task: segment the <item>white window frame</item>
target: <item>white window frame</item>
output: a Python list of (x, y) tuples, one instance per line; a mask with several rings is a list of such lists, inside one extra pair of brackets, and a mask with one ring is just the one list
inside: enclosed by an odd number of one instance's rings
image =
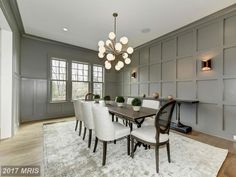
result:
[[(50, 85), (49, 83), (50, 87), (50, 98), (49, 96), (50, 102), (54, 103), (61, 102), (67, 102), (68, 100), (68, 60), (66, 59), (54, 57), (51, 57), (50, 59), (50, 63), (49, 67), (50, 66), (49, 70), (50, 74), (49, 75), (50, 79), (49, 77), (50, 81), (49, 79)], [(52, 79), (52, 60), (57, 60), (66, 62), (66, 77), (65, 77), (66, 79), (65, 80), (57, 79)], [(67, 93), (65, 93), (66, 97), (65, 100), (52, 100), (52, 81), (62, 81), (66, 82), (66, 88), (65, 92)]]
[[(74, 101), (73, 96), (73, 82), (75, 82), (88, 83), (88, 92), (90, 92), (91, 88), (91, 65), (90, 63), (82, 62), (74, 60), (72, 60), (71, 63), (70, 71), (71, 77), (71, 81), (70, 79), (71, 85), (71, 101)], [(79, 64), (88, 65), (88, 81), (81, 81), (77, 80), (77, 81), (72, 79), (72, 64), (74, 63)]]
[[(102, 95), (99, 96), (102, 97), (103, 97), (105, 92), (105, 70), (103, 65), (93, 64), (92, 67), (93, 70), (92, 71), (93, 73), (91, 74), (92, 76), (91, 75), (92, 79), (92, 93), (94, 93), (94, 83), (101, 83), (102, 85)], [(98, 67), (102, 67), (102, 82), (94, 81), (94, 76), (93, 76), (94, 71), (94, 66)]]

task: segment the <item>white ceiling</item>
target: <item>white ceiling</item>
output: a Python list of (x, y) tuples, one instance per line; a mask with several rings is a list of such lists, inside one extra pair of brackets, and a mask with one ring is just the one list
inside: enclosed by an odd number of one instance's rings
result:
[[(100, 40), (106, 40), (108, 33), (113, 30), (113, 21), (112, 12), (118, 12), (117, 27), (118, 32), (117, 33), (120, 37), (124, 35), (128, 37), (130, 46), (136, 47), (165, 34), (188, 24), (213, 13), (233, 4), (236, 3), (236, 0), (118, 0), (120, 1), (112, 0), (17, 0), (24, 27), (26, 33), (54, 40), (90, 49), (97, 50), (97, 42)], [(61, 29), (66, 26), (70, 31), (65, 32)], [(142, 30), (150, 31), (143, 34)]]

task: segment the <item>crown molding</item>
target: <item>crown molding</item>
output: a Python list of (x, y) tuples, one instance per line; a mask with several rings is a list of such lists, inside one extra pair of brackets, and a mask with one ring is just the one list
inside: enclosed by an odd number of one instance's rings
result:
[(22, 35), (23, 33), (24, 35), (25, 31), (22, 20), (19, 10), (18, 4), (16, 0), (9, 0), (11, 9), (13, 13), (15, 19), (18, 27), (18, 29)]

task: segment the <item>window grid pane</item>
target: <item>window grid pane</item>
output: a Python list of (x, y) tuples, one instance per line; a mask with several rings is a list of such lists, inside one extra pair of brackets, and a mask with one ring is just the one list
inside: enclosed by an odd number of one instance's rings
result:
[(103, 67), (99, 66), (93, 66), (93, 81), (96, 82), (103, 82)]
[(72, 82), (72, 100), (79, 99), (81, 99), (85, 97), (85, 96), (89, 91), (89, 83), (87, 82)]
[(66, 81), (53, 81), (51, 82), (52, 88), (52, 101), (65, 101), (66, 99)]
[(88, 81), (88, 72), (89, 72), (88, 68), (88, 64), (80, 63), (76, 62), (72, 62), (72, 81)]
[(93, 83), (93, 93), (95, 94), (99, 94), (97, 95), (103, 96), (103, 84), (101, 83)]
[(54, 80), (66, 80), (67, 72), (67, 68), (66, 61), (61, 60), (57, 59), (52, 59), (51, 62), (51, 79)]

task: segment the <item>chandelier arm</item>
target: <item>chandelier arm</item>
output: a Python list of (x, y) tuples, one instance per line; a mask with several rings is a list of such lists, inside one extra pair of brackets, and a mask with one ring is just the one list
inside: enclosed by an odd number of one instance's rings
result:
[[(118, 13), (113, 13), (114, 21), (114, 32), (116, 36), (117, 34), (116, 35), (117, 29), (117, 27), (116, 22), (117, 24), (116, 19), (118, 15)], [(115, 36), (114, 42), (116, 43), (116, 38)]]

